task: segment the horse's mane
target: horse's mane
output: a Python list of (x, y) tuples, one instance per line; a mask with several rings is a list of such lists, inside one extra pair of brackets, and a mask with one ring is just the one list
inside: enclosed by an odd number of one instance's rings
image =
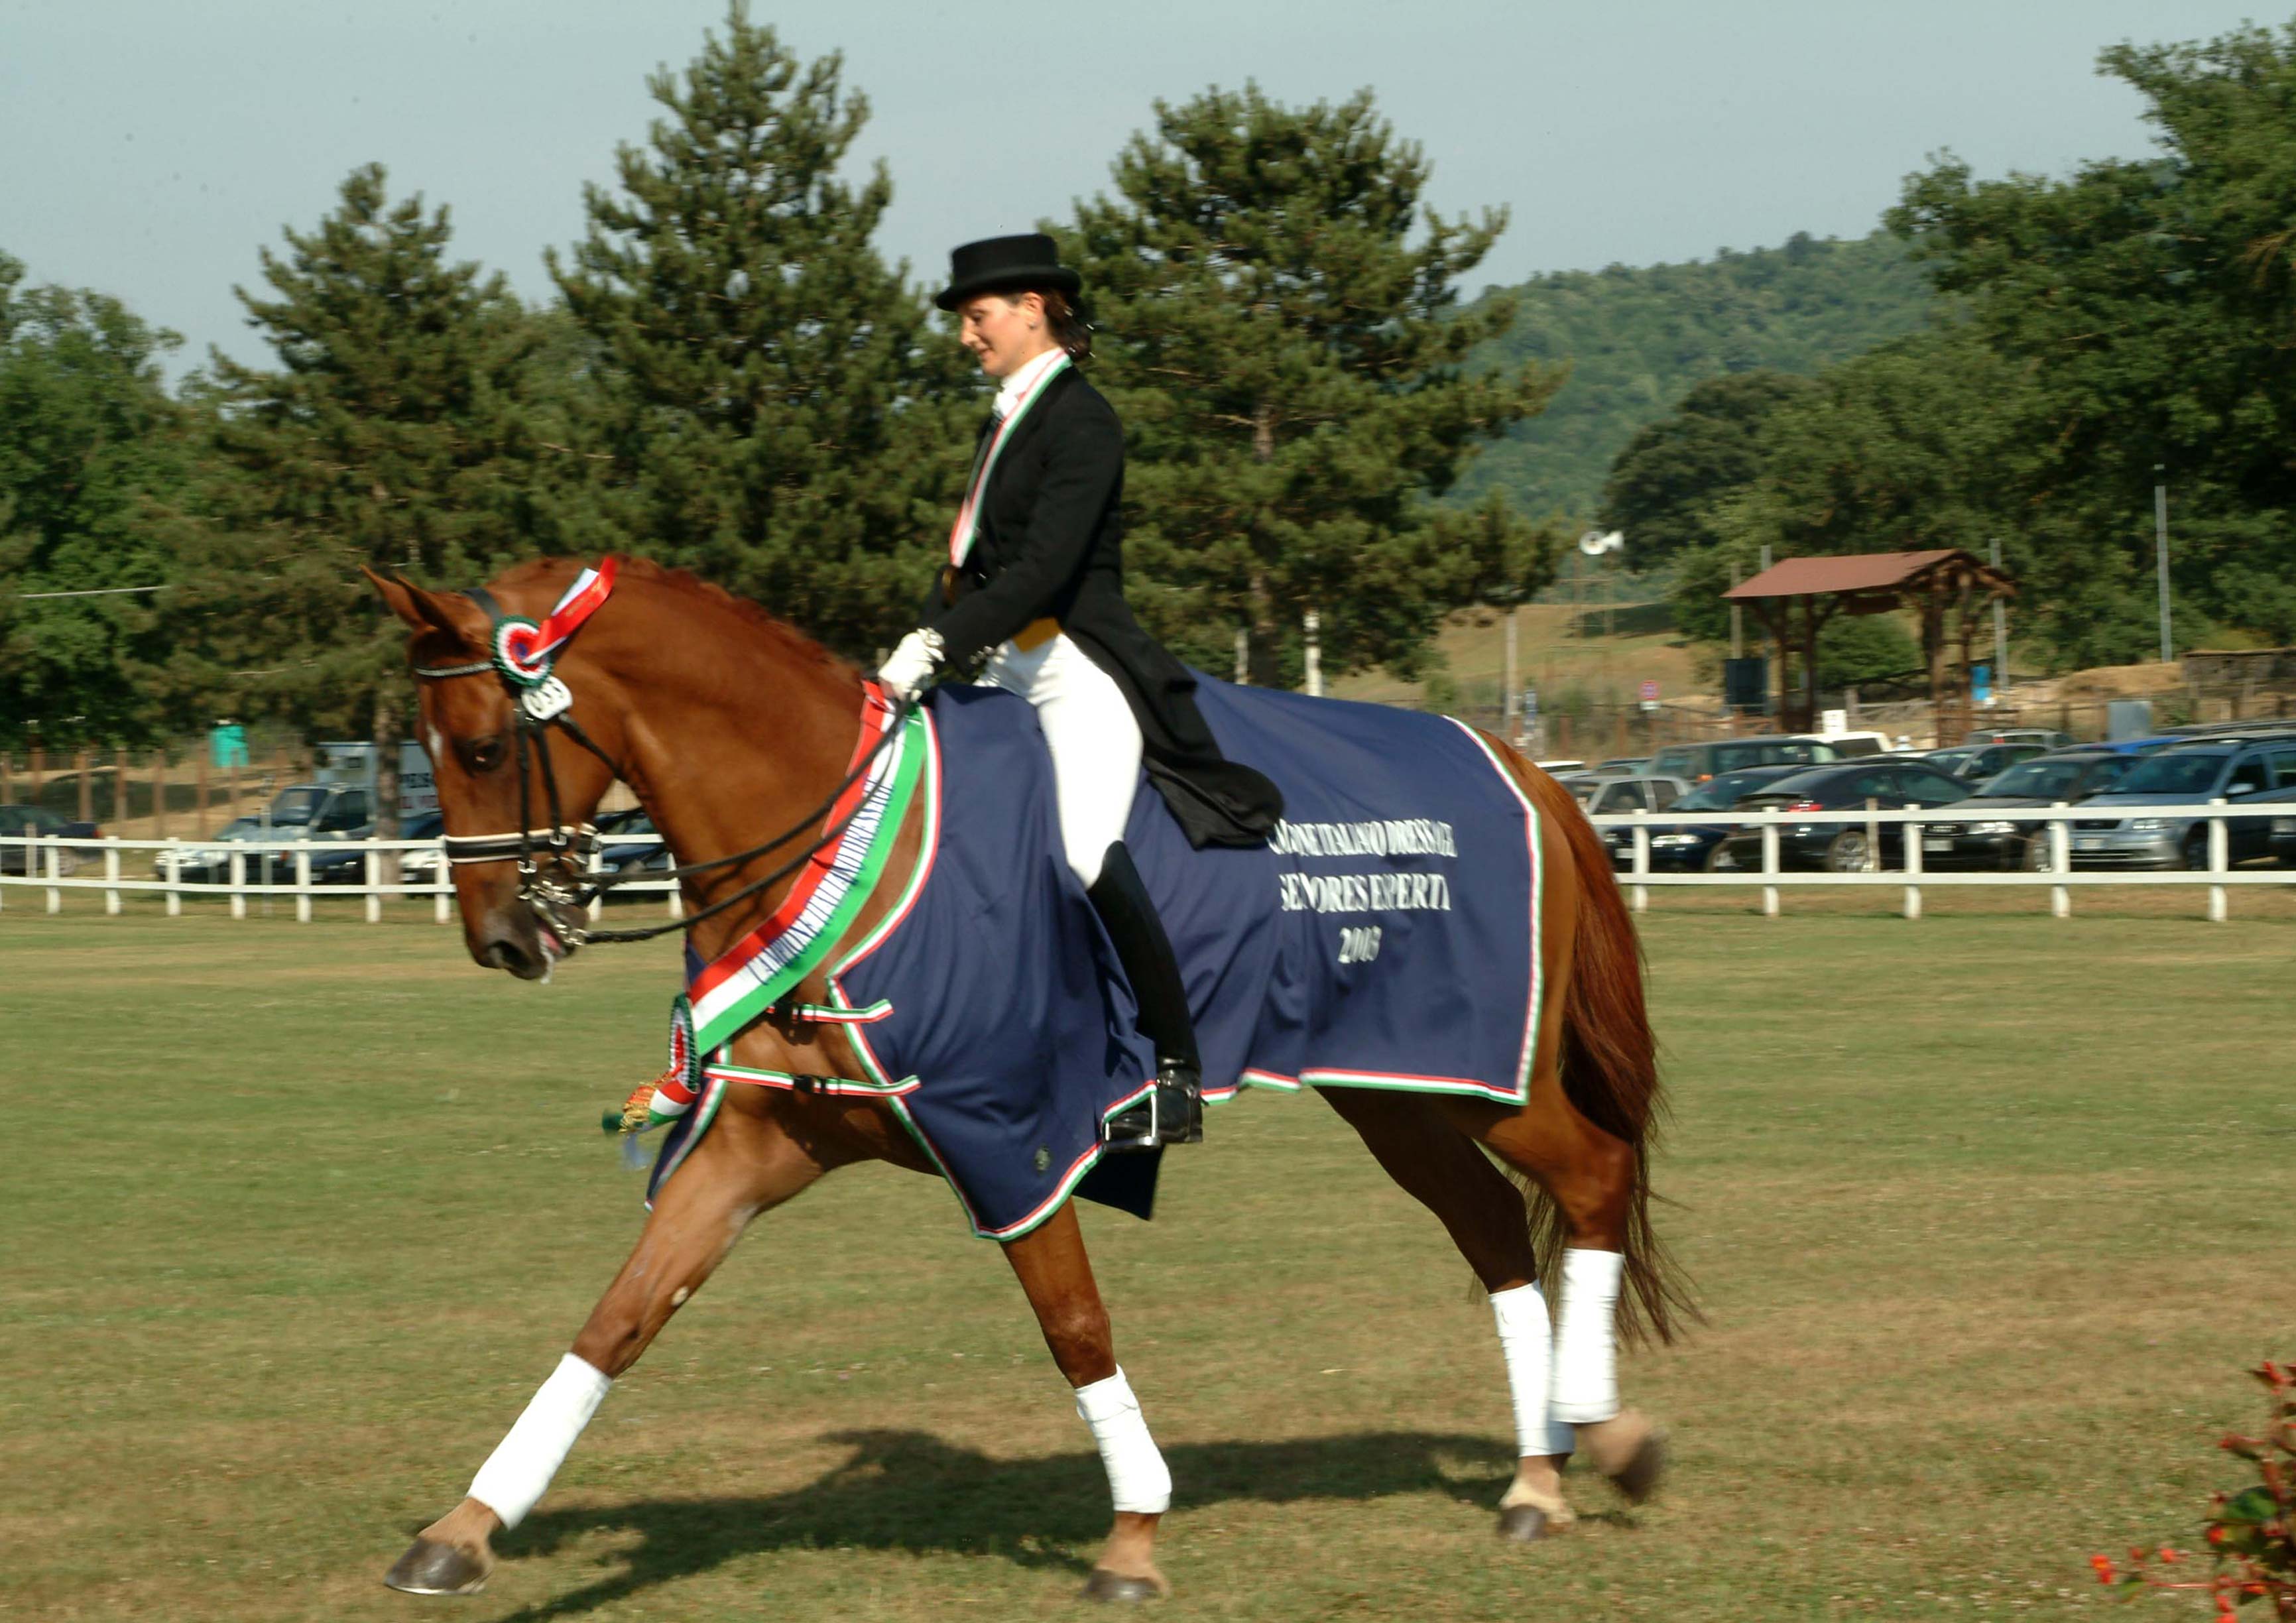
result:
[[(683, 569), (667, 567), (648, 559), (623, 556), (619, 577), (623, 581), (643, 581), (728, 612), (758, 631), (792, 662), (825, 666), (834, 670), (849, 669), (851, 664), (755, 602), (741, 597)], [(508, 587), (520, 586), (562, 568), (583, 568), (578, 561), (545, 556), (516, 566), (499, 578), (496, 585)]]

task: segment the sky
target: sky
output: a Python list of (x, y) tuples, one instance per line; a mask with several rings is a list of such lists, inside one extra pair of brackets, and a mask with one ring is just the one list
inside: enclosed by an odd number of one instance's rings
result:
[[(837, 50), (873, 111), (854, 158), (887, 162), (897, 191), (880, 244), (922, 283), (939, 279), (955, 242), (1029, 227), (1107, 188), (1110, 160), (1164, 100), (1254, 79), (1276, 100), (1303, 104), (1373, 88), (1383, 114), (1433, 162), (1430, 202), (1447, 215), (1503, 205), (1513, 222), (1468, 289), (1547, 271), (1676, 261), (1813, 235), (1862, 235), (1895, 199), (1902, 178), (1948, 149), (1985, 175), (2066, 172), (2084, 160), (2141, 155), (2151, 144), (2137, 96), (2093, 71), (2097, 50), (2120, 40), (2197, 39), (2288, 13), (2216, 0), (1195, 0), (955, 5), (938, 0), (848, 0), (801, 8), (758, 2), (751, 14), (807, 58)], [(0, 0), (0, 249), (28, 263), (29, 280), (100, 288), (187, 339), (176, 372), (217, 346), (243, 359), (265, 358), (231, 289), (259, 285), (258, 249), (325, 214), (346, 172), (370, 160), (388, 166), (392, 191), (451, 205), (457, 253), (503, 271), (530, 299), (549, 295), (542, 250), (581, 235), (583, 183), (611, 183), (616, 143), (643, 140), (653, 111), (644, 80), (660, 65), (682, 70), (725, 11), (716, 0)]]

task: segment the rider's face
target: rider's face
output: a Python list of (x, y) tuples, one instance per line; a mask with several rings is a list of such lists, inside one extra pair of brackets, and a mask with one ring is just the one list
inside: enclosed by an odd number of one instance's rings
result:
[(1047, 347), (1042, 296), (1031, 291), (1020, 294), (986, 293), (967, 301), (960, 307), (962, 344), (975, 356), (987, 375), (1002, 379)]

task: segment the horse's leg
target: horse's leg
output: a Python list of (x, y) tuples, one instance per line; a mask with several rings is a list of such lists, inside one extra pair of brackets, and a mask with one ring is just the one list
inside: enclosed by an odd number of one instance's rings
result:
[(1156, 1529), (1170, 1499), (1170, 1476), (1114, 1355), (1109, 1316), (1099, 1295), (1072, 1203), (1067, 1203), (1036, 1230), (1003, 1248), (1037, 1317), (1057, 1366), (1076, 1389), (1078, 1411), (1091, 1430), (1109, 1478), (1115, 1514), (1112, 1530), (1083, 1591), (1087, 1599), (1131, 1602), (1168, 1595), (1169, 1586), (1153, 1561)]
[(791, 1104), (737, 1092), (710, 1132), (662, 1192), (630, 1255), (554, 1372), (479, 1473), (460, 1506), (422, 1530), (384, 1578), (389, 1586), (417, 1594), (471, 1594), (481, 1587), (495, 1563), (490, 1539), (497, 1530), (515, 1527), (539, 1497), (614, 1379), (633, 1365), (675, 1312), (701, 1286), (754, 1216), (792, 1197), (845, 1159), (780, 1119)]
[[(1616, 1371), (1616, 1314), (1638, 1174), (1638, 1151), (1589, 1120), (1570, 1103), (1543, 1034), (1527, 1104), (1512, 1110), (1461, 1100), (1446, 1100), (1444, 1113), (1545, 1191), (1559, 1211), (1563, 1227), (1560, 1300), (1554, 1321), (1550, 1416), (1574, 1428), (1578, 1446), (1629, 1498), (1639, 1501), (1652, 1493), (1664, 1466), (1663, 1439), (1644, 1415), (1620, 1407)], [(1546, 1314), (1522, 1306), (1544, 1335)]]
[(1440, 1221), (1491, 1299), (1509, 1382), (1518, 1441), (1517, 1471), (1500, 1503), (1498, 1529), (1501, 1537), (1526, 1542), (1568, 1528), (1576, 1519), (1563, 1495), (1561, 1471), (1573, 1447), (1572, 1430), (1548, 1415), (1551, 1337), (1545, 1301), (1535, 1278), (1536, 1260), (1520, 1193), (1472, 1141), (1421, 1097), (1360, 1089), (1323, 1089), (1327, 1102), (1357, 1131), (1382, 1168)]

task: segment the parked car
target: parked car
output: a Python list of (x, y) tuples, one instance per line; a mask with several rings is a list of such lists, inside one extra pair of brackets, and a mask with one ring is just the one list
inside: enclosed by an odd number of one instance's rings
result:
[(1811, 735), (1759, 735), (1664, 746), (1652, 755), (1650, 772), (1700, 784), (1719, 775), (1741, 768), (1775, 764), (1814, 765), (1842, 759), (1844, 754), (1828, 741)]
[(601, 866), (609, 873), (644, 872), (653, 874), (667, 874), (675, 865), (666, 843), (657, 839), (636, 841), (629, 836), (659, 834), (648, 814), (641, 808), (610, 814), (597, 820), (602, 839)]
[[(154, 873), (159, 879), (187, 883), (229, 883), (232, 845), (251, 842), (306, 840), (348, 840), (370, 838), (373, 830), (367, 793), (363, 788), (327, 784), (301, 784), (280, 791), (265, 817), (239, 817), (203, 842), (155, 854)], [(244, 872), (247, 884), (296, 882), (294, 853), (287, 851), (248, 854)]]
[[(312, 883), (318, 884), (365, 885), (367, 852), (360, 848), (337, 851), (314, 851), (310, 863)], [(437, 838), (442, 828), (442, 816), (436, 810), (404, 819), (398, 838), (413, 840)], [(435, 866), (413, 881), (406, 879), (405, 857), (419, 856), (436, 858), (436, 852), (409, 852), (401, 857), (399, 882), (430, 883), (435, 873)], [(381, 866), (390, 861), (392, 852), (377, 852), (379, 878)], [(344, 836), (348, 838), (373, 838), (369, 835)], [(287, 865), (291, 881), (291, 857)]]
[(2010, 743), (2025, 742), (2038, 743), (2046, 750), (2054, 751), (2073, 746), (2076, 742), (2070, 734), (2057, 729), (2010, 727), (2006, 728), (1979, 728), (1969, 733), (1963, 741), (1964, 744)]
[[(1650, 872), (1706, 872), (1713, 852), (1735, 826), (1728, 824), (1669, 824), (1651, 828), (1648, 840)], [(1673, 803), (1670, 811), (1726, 811), (1738, 799), (1775, 781), (1808, 770), (1793, 763), (1735, 769), (1688, 789)], [(1634, 848), (1632, 827), (1610, 827), (1602, 832), (1618, 868), (1632, 868)]]
[[(37, 838), (101, 840), (101, 829), (92, 823), (67, 820), (43, 807), (26, 805), (0, 805), (0, 836), (22, 837), (29, 832)], [(52, 871), (48, 850), (12, 846), (0, 848), (0, 873), (44, 875)], [(53, 868), (58, 878), (75, 875), (83, 857), (94, 857), (94, 852), (67, 846), (57, 848)], [(27, 865), (36, 854), (38, 861), (30, 868)]]
[(1871, 729), (1824, 734), (1824, 741), (1834, 748), (1841, 758), (1849, 758), (1893, 752), (1897, 747), (1888, 734)]
[[(2145, 806), (2203, 803), (2219, 798), (2244, 805), (2280, 804), (2279, 792), (2296, 788), (2296, 736), (2234, 737), (2180, 744), (2145, 756), (2106, 793), (2091, 797), (2073, 821), (2071, 857), (2076, 868), (2202, 869), (2208, 866), (2208, 818), (2143, 815)], [(2271, 816), (2226, 818), (2229, 861), (2235, 863), (2276, 853)]]
[[(1986, 781), (1961, 805), (1964, 810), (2028, 808), (2076, 801), (2112, 787), (2143, 758), (2136, 750), (2111, 746), (2086, 746), (2048, 753), (2022, 761)], [(1923, 846), (1925, 865), (1951, 868), (2045, 870), (2052, 866), (2047, 823), (2018, 820), (1927, 825)]]
[(2018, 762), (2049, 752), (2049, 747), (2035, 740), (2006, 742), (1971, 743), (1925, 752), (1918, 758), (1972, 785), (1984, 783)]
[(1689, 786), (1677, 778), (1646, 776), (1620, 776), (1599, 781), (1582, 803), (1589, 816), (1630, 814), (1637, 810), (1664, 810), (1674, 805)]
[[(1922, 759), (1883, 757), (1852, 764), (1814, 769), (1782, 777), (1740, 799), (1734, 810), (1843, 811), (1863, 808), (1871, 799), (1880, 810), (1894, 810), (1958, 804), (1968, 798), (1970, 786), (1937, 770)], [(1866, 870), (1874, 850), (1866, 825), (1857, 823), (1781, 824), (1778, 836), (1780, 868), (1818, 869), (1840, 873)], [(1717, 870), (1759, 868), (1762, 865), (1762, 840), (1759, 827), (1741, 827), (1724, 840), (1710, 864)], [(1881, 867), (1902, 867), (1905, 830), (1912, 824), (1882, 822), (1879, 826)]]
[(1649, 756), (1636, 756), (1607, 758), (1597, 763), (1594, 770), (1605, 774), (1633, 775), (1642, 774), (1650, 765)]

